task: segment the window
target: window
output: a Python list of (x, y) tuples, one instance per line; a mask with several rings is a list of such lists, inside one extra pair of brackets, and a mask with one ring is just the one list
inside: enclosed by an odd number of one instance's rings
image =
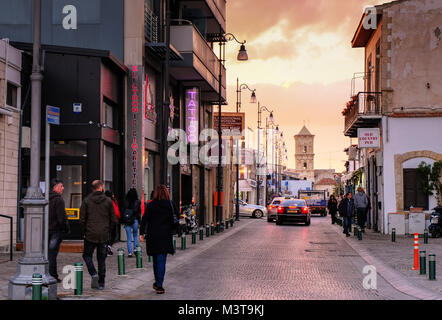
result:
[(404, 209), (409, 210), (411, 206), (420, 208), (424, 208), (424, 210), (429, 210), (429, 197), (424, 193), (421, 185), (419, 176), (418, 169), (404, 169), (403, 180), (404, 178)]
[(307, 146), (304, 146), (304, 151), (302, 152), (307, 153)]
[(12, 107), (17, 108), (17, 94), (18, 90), (17, 86), (8, 82), (7, 85), (7, 95), (6, 104)]
[(113, 148), (105, 145), (104, 148), (103, 166), (103, 170), (104, 176), (103, 177), (105, 190), (113, 190)]
[(305, 171), (307, 168), (307, 164), (305, 161), (303, 167)]
[(110, 128), (114, 128), (114, 120), (113, 122), (114, 116), (113, 118), (114, 109), (113, 107), (105, 102), (103, 102), (103, 123), (107, 125), (106, 126)]

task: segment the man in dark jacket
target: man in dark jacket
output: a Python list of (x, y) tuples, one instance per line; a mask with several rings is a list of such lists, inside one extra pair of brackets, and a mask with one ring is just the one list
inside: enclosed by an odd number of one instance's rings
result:
[(69, 227), (65, 209), (65, 203), (62, 195), (64, 188), (62, 181), (55, 179), (51, 179), (51, 189), (49, 192), (49, 220), (48, 249), (49, 271), (50, 275), (55, 278), (57, 282), (61, 282), (58, 275), (57, 268), (57, 258), (62, 239), (62, 235), (69, 232)]
[[(107, 244), (109, 240), (110, 232), (111, 228), (114, 227), (117, 221), (111, 199), (104, 194), (103, 190), (104, 182), (96, 180), (92, 184), (92, 192), (83, 202), (80, 209), (80, 222), (84, 237), (84, 245), (83, 258), (87, 266), (88, 271), (92, 278), (91, 285), (92, 288), (102, 290), (104, 289), (106, 268), (105, 261), (107, 254)], [(92, 257), (96, 247), (97, 249), (98, 275), (95, 268)]]
[(351, 226), (353, 215), (354, 217), (355, 209), (354, 201), (352, 198), (352, 193), (348, 192), (350, 193), (347, 193), (344, 199), (340, 202), (338, 210), (344, 221), (344, 232), (348, 238), (349, 237), (350, 237), (349, 231), (349, 227)]

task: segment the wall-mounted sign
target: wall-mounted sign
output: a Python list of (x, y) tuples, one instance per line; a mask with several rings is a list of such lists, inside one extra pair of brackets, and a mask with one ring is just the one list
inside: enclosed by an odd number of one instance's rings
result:
[(185, 93), (186, 113), (186, 128), (187, 140), (189, 144), (198, 144), (199, 138), (199, 121), (198, 117), (199, 109), (199, 88), (192, 88), (190, 89), (186, 89)]
[(380, 132), (379, 128), (359, 128), (358, 130), (358, 134), (359, 148), (379, 148), (380, 146)]
[(60, 108), (47, 105), (47, 123), (55, 125), (59, 125), (60, 123)]
[(68, 220), (79, 220), (80, 218), (80, 210), (77, 208), (67, 208), (65, 209), (66, 215)]
[[(244, 138), (242, 134), (245, 126), (245, 113), (226, 113), (221, 113), (221, 127), (223, 134), (223, 136), (240, 137)], [(213, 121), (213, 126), (216, 131), (218, 131), (219, 124), (219, 120), (218, 113), (215, 113)]]
[(82, 103), (73, 103), (73, 112), (76, 114), (80, 114), (82, 111)]

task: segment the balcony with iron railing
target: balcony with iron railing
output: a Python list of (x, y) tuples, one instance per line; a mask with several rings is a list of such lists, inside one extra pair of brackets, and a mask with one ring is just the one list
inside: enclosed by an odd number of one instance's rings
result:
[(181, 4), (189, 8), (197, 8), (202, 9), (207, 18), (207, 22), (206, 26), (209, 33), (219, 32), (221, 27), (222, 32), (226, 32), (226, 0), (182, 0)]
[(377, 127), (382, 117), (381, 98), (381, 92), (360, 92), (354, 96), (347, 104), (342, 114), (345, 118), (345, 123), (344, 134), (349, 137), (353, 138), (357, 137), (357, 128), (370, 128)]
[(146, 7), (145, 10), (145, 38), (147, 42), (153, 43), (158, 42), (159, 36), (159, 20), (158, 16), (153, 13), (150, 9)]

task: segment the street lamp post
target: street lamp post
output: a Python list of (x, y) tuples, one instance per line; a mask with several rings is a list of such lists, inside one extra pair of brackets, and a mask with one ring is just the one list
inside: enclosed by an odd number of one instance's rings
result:
[(24, 255), (18, 262), (16, 274), (9, 279), (9, 298), (15, 300), (21, 300), (30, 299), (32, 289), (28, 288), (32, 281), (32, 275), (38, 273), (42, 276), (43, 286), (47, 287), (48, 299), (53, 300), (57, 299), (57, 281), (48, 273), (48, 262), (44, 256), (44, 242), (49, 240), (44, 237), (44, 216), (44, 209), (47, 204), (39, 184), (40, 178), (40, 157), (41, 135), (41, 90), (43, 77), (41, 71), (40, 61), (41, 39), (41, 0), (34, 0), (34, 9), (33, 62), (31, 78), (32, 87), (31, 110), (32, 123), (31, 124), (31, 150), (30, 185), (27, 190), (25, 198), (20, 202), (24, 208), (25, 225), (24, 234)]
[[(254, 104), (255, 102), (256, 104), (256, 95), (255, 93), (256, 89), (253, 90), (249, 88), (248, 84), (243, 84), (239, 85), (239, 80), (237, 77), (237, 113), (239, 113), (241, 109), (241, 94), (243, 89), (247, 89), (252, 92), (251, 97), (250, 103)], [(239, 158), (240, 160), (239, 153), (239, 141), (237, 140), (237, 148), (236, 179), (236, 192), (235, 211), (236, 221), (239, 221), (239, 188)]]
[(235, 36), (231, 33), (224, 34), (220, 27), (220, 32), (217, 34), (207, 34), (207, 38), (209, 42), (219, 42), (219, 85), (218, 126), (218, 154), (217, 177), (217, 196), (216, 217), (217, 223), (221, 221), (222, 213), (221, 197), (221, 193), (223, 189), (222, 174), (222, 137), (221, 120), (222, 114), (221, 110), (222, 102), (222, 65), (225, 60), (223, 58), (223, 49), (225, 47), (225, 43), (234, 40), (241, 45), (240, 49), (237, 56), (238, 61), (248, 61), (248, 55), (245, 46), (246, 41), (238, 41)]
[(259, 101), (258, 103), (258, 153), (257, 157), (258, 161), (257, 162), (257, 172), (256, 176), (257, 186), (257, 205), (261, 204), (260, 203), (260, 182), (261, 184), (260, 177), (260, 169), (261, 159), (262, 159), (260, 155), (260, 136), (261, 124), (262, 120), (261, 119), (263, 110), (264, 111), (266, 111), (270, 113), (270, 117), (272, 120), (273, 116), (273, 111), (271, 111), (265, 106), (260, 106)]

